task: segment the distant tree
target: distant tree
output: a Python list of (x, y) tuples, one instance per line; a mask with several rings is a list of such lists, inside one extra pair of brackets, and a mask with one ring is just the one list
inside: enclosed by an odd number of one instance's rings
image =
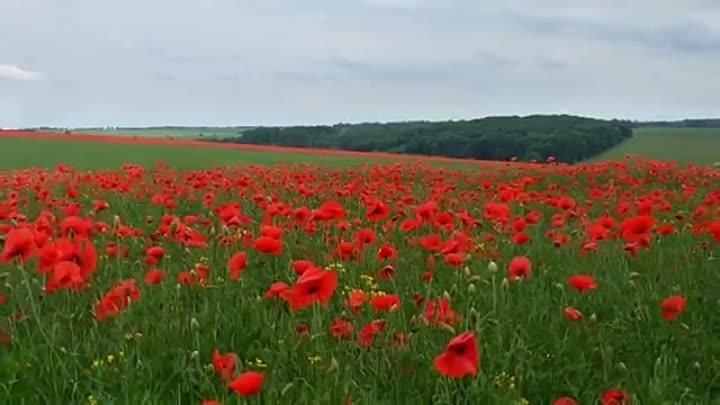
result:
[(224, 142), (364, 151), (374, 151), (493, 160), (507, 160), (514, 157), (527, 161), (542, 161), (553, 155), (558, 161), (575, 162), (599, 153), (632, 136), (632, 122), (616, 120), (611, 121), (566, 115), (536, 115), (526, 117), (490, 117), (482, 119), (434, 122), (421, 121), (413, 122), (344, 124), (329, 126), (258, 127), (243, 131), (241, 135), (219, 140)]

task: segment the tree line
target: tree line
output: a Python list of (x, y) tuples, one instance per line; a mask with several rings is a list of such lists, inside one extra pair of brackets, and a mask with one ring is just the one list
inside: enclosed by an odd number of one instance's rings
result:
[(258, 127), (244, 131), (240, 136), (214, 140), (222, 142), (374, 152), (382, 152), (488, 160), (508, 160), (514, 158), (524, 161), (541, 161), (553, 156), (558, 161), (571, 163), (583, 160), (606, 150), (631, 137), (633, 124), (629, 121), (605, 120), (566, 115), (534, 115), (524, 117), (512, 116), (453, 121), (431, 122), (423, 121), (411, 122), (346, 124), (307, 126), (277, 127)]

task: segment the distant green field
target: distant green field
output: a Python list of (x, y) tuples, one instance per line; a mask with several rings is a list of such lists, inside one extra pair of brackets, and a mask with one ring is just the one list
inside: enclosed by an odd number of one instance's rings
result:
[(720, 160), (720, 128), (640, 128), (635, 130), (633, 137), (617, 146), (595, 157), (590, 161), (613, 160), (623, 159), (627, 155), (635, 155), (657, 160), (676, 161), (681, 164), (693, 163), (700, 165), (710, 165)]
[(236, 136), (240, 135), (243, 131), (253, 127), (234, 127), (230, 128), (218, 127), (171, 127), (167, 128), (161, 127), (137, 128), (108, 128), (92, 127), (90, 128), (77, 128), (69, 130), (73, 133), (84, 133), (110, 135), (138, 136), (149, 137), (172, 138), (180, 139), (181, 138), (223, 138)]
[(0, 138), (0, 170), (37, 167), (44, 168), (54, 168), (60, 163), (72, 166), (82, 170), (105, 169), (116, 169), (127, 163), (131, 163), (151, 166), (160, 160), (176, 168), (184, 169), (207, 168), (220, 166), (253, 164), (266, 165), (285, 163), (295, 164), (303, 162), (336, 166), (358, 165), (368, 163), (367, 159), (333, 156), (318, 156), (303, 154), (287, 153), (283, 154), (223, 149), (170, 146), (96, 143), (61, 140), (48, 140)]

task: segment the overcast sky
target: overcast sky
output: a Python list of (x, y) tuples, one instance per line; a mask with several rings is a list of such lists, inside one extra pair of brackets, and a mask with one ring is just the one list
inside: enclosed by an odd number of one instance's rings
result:
[(642, 119), (720, 116), (720, 0), (173, 0), (0, 0), (0, 126), (224, 125), (285, 124), (464, 118), (495, 115), (563, 112), (591, 116)]

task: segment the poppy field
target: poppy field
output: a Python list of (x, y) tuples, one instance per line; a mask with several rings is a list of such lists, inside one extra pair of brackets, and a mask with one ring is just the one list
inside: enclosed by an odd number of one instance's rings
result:
[(392, 404), (543, 405), (720, 404), (720, 170), (641, 160), (576, 165), (493, 162), (462, 170), (416, 163), (376, 163), (348, 167), (302, 164), (185, 170), (161, 165), (124, 165), (121, 169), (89, 172), (66, 167), (0, 171), (0, 404), (154, 405), (159, 404), (387, 405)]

